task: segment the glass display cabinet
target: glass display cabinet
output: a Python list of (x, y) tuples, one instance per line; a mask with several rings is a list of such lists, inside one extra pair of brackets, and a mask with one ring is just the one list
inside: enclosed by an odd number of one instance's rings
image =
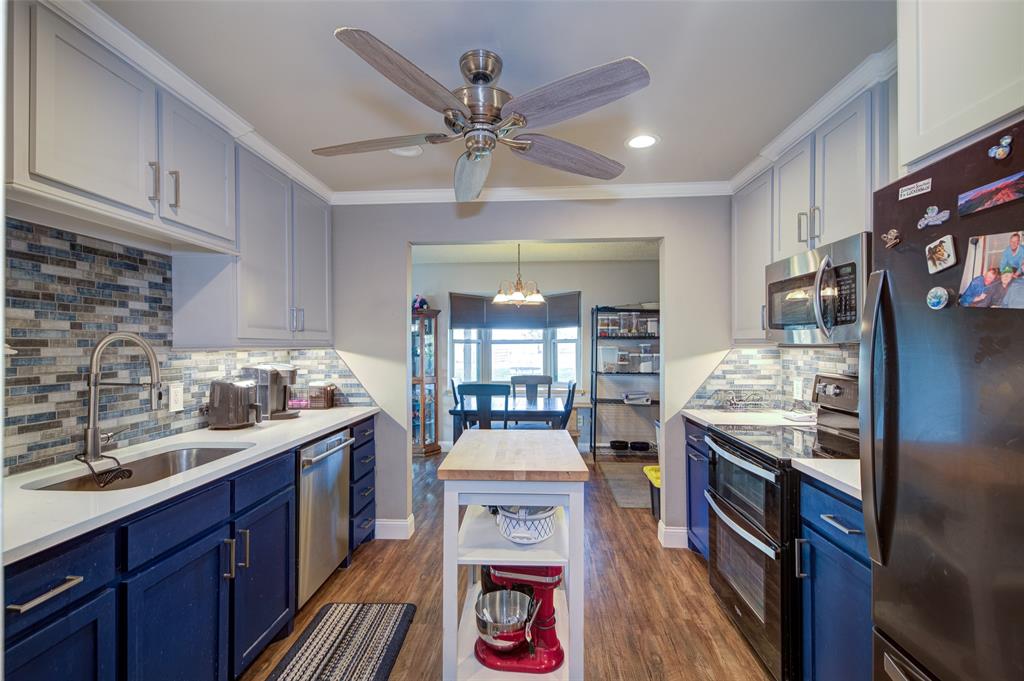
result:
[(437, 320), (440, 310), (424, 309), (413, 311), (410, 325), (412, 362), (411, 390), (412, 420), (411, 436), (414, 454), (427, 456), (439, 453), (441, 449), (438, 439), (439, 433), (438, 395), (436, 354), (437, 350)]

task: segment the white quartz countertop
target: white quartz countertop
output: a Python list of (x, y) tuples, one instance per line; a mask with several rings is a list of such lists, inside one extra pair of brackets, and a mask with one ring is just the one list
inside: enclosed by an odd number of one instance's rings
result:
[(815, 421), (795, 421), (784, 418), (788, 415), (794, 415), (795, 412), (777, 409), (767, 410), (745, 411), (717, 409), (685, 409), (681, 412), (684, 417), (706, 427), (716, 425), (740, 425), (763, 426), (786, 425), (814, 425)]
[(340, 407), (326, 410), (305, 410), (298, 418), (286, 420), (266, 420), (256, 426), (239, 430), (198, 430), (116, 450), (113, 454), (125, 463), (162, 451), (193, 446), (246, 446), (245, 450), (159, 481), (133, 488), (105, 491), (44, 491), (37, 488), (79, 476), (86, 471), (84, 464), (73, 461), (7, 477), (3, 481), (3, 564), (9, 565), (26, 557), (198, 487), (309, 441), (378, 413), (378, 407)]
[(861, 501), (861, 490), (860, 459), (792, 459), (792, 466), (799, 471)]

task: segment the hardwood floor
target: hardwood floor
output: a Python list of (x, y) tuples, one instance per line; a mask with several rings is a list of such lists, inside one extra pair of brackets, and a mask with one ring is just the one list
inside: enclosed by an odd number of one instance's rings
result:
[[(707, 582), (706, 567), (701, 557), (687, 550), (664, 550), (658, 541), (655, 522), (647, 509), (619, 509), (599, 473), (587, 483), (585, 643), (587, 679), (605, 681), (770, 681), (768, 675), (722, 611)], [(337, 572), (299, 612), (292, 635), (271, 645), (244, 675), (241, 681), (263, 681), (323, 604), (334, 602), (412, 602), (418, 609), (391, 677), (392, 681), (431, 681), (441, 678), (441, 573), (442, 483), (435, 478), (440, 457), (413, 460), (416, 531), (409, 541), (375, 541), (358, 549), (350, 568)]]

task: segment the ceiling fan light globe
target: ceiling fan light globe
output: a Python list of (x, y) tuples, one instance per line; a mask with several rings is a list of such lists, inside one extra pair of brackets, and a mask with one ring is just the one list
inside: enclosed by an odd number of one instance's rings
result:
[(537, 291), (526, 296), (526, 303), (531, 304), (544, 304), (546, 301), (542, 294), (538, 291)]
[(492, 301), (493, 304), (504, 304), (508, 302), (508, 296), (503, 292), (499, 291), (494, 297)]
[(508, 297), (509, 301), (515, 303), (522, 303), (526, 301), (526, 297), (522, 291), (516, 290), (511, 293)]

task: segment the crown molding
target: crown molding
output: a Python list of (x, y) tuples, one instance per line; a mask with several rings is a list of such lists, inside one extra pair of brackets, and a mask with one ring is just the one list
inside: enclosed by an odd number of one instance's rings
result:
[[(629, 184), (535, 187), (509, 187), (485, 188), (476, 201), (491, 202), (589, 200), (612, 200), (716, 196), (731, 195), (732, 191), (729, 181), (709, 181), (704, 182)], [(455, 203), (454, 191), (450, 188), (430, 188), (426, 189), (349, 191), (333, 192), (330, 201), (332, 205)]]
[(869, 56), (763, 148), (755, 159), (737, 173), (730, 181), (731, 188), (735, 192), (769, 168), (787, 150), (816, 129), (840, 109), (862, 93), (878, 83), (887, 80), (895, 74), (897, 69), (897, 59), (896, 42)]
[(39, 0), (42, 4), (127, 61), (162, 88), (189, 104), (228, 132), (236, 141), (278, 168), (324, 200), (328, 200), (332, 192), (328, 186), (256, 132), (253, 126), (132, 33), (88, 0)]

